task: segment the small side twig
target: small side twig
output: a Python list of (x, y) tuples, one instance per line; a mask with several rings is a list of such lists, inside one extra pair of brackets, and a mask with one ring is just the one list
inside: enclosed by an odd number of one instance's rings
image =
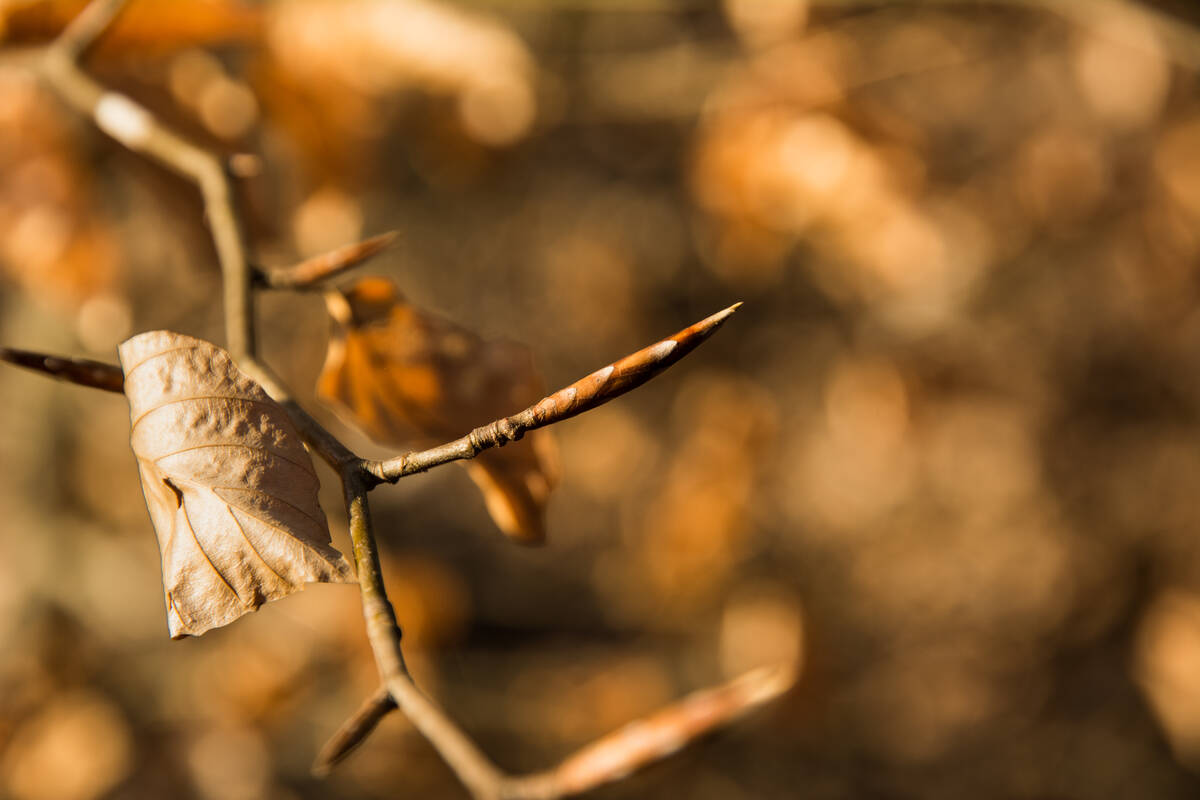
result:
[(74, 62), (78, 61), (110, 27), (117, 17), (123, 10), (128, 0), (95, 0), (81, 11), (59, 35), (52, 46), (64, 57)]
[(479, 427), (458, 439), (427, 450), (407, 454), (384, 461), (364, 463), (364, 467), (375, 481), (394, 483), (404, 476), (425, 471), (448, 462), (473, 458), (485, 450), (518, 440), (528, 431), (548, 426), (593, 409), (643, 384), (683, 358), (716, 331), (743, 304), (739, 302), (680, 331), (667, 338), (625, 357), (546, 397), (522, 411)]
[(512, 800), (531, 800), (574, 796), (623, 778), (678, 751), (691, 742), (777, 698), (792, 686), (795, 676), (795, 664), (779, 664), (750, 671), (724, 684), (694, 692), (677, 702), (595, 741), (566, 758), (551, 770), (505, 779), (499, 796)]
[(54, 377), (71, 383), (117, 393), (123, 393), (124, 377), (121, 368), (117, 365), (85, 359), (63, 357), (4, 347), (0, 347), (0, 360)]
[(313, 257), (291, 267), (271, 270), (256, 269), (253, 277), (254, 287), (284, 290), (301, 290), (310, 288), (360, 265), (389, 247), (398, 236), (397, 232), (392, 231)]
[(370, 696), (327, 742), (322, 748), (314, 762), (312, 772), (315, 777), (324, 777), (339, 763), (358, 747), (388, 713), (398, 707), (387, 687), (381, 686), (374, 694)]

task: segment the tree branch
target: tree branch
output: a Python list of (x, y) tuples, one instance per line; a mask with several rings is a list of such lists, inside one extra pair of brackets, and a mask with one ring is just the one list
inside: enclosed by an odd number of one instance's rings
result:
[(130, 149), (151, 158), (193, 181), (200, 189), (224, 279), (224, 297), (228, 349), (235, 358), (255, 352), (254, 316), (246, 247), (231, 187), (227, 166), (221, 159), (165, 127), (144, 107), (126, 96), (107, 90), (79, 68), (77, 60), (116, 18), (127, 4), (121, 0), (94, 0), (46, 51), (42, 64), (42, 74), (64, 101), (92, 119), (100, 129)]
[(123, 393), (124, 376), (120, 366), (91, 360), (56, 356), (9, 348), (0, 347), (0, 360), (76, 384), (118, 393)]
[(307, 289), (360, 265), (384, 250), (394, 242), (398, 235), (394, 230), (314, 257), (288, 268), (272, 270), (254, 270), (253, 283), (255, 288), (298, 290)]
[(46, 51), (41, 70), (47, 81), (71, 107), (92, 118), (101, 130), (134, 151), (147, 156), (189, 179), (200, 189), (223, 278), (227, 347), (234, 360), (289, 412), (303, 437), (323, 459), (336, 469), (358, 458), (314, 418), (293, 401), (281, 382), (257, 358), (254, 306), (249, 252), (227, 162), (162, 125), (150, 111), (126, 96), (104, 88), (79, 68), (77, 60), (116, 18), (125, 5), (124, 0), (94, 0)]
[(128, 0), (95, 0), (83, 9), (62, 32), (51, 46), (72, 62), (77, 62), (111, 25), (127, 4)]
[(315, 777), (323, 777), (329, 774), (332, 769), (358, 747), (386, 715), (398, 707), (386, 686), (381, 686), (339, 729), (322, 748), (314, 762), (312, 772)]
[(528, 431), (547, 426), (593, 409), (643, 384), (683, 358), (709, 337), (741, 306), (739, 302), (684, 329), (671, 336), (621, 359), (546, 397), (522, 411), (479, 427), (460, 438), (428, 450), (406, 454), (386, 461), (364, 463), (364, 467), (376, 482), (394, 483), (404, 476), (422, 472), (449, 462), (473, 458), (485, 450), (519, 440)]
[(524, 776), (505, 778), (499, 795), (507, 800), (543, 800), (573, 796), (623, 778), (635, 771), (670, 756), (691, 742), (779, 697), (794, 684), (795, 664), (781, 664), (752, 670), (724, 684), (694, 692), (675, 703), (585, 746), (549, 770)]
[[(371, 696), (323, 748), (313, 768), (314, 774), (324, 775), (351, 752), (397, 704), (397, 693), (409, 699), (402, 707), (411, 721), (439, 750), (460, 775), (472, 774), (472, 781), (464, 780), (477, 797), (510, 800), (552, 800), (577, 795), (623, 778), (682, 749), (686, 745), (776, 699), (794, 684), (796, 664), (780, 664), (749, 671), (726, 683), (697, 691), (672, 704), (586, 745), (548, 770), (521, 775), (503, 775), (461, 732), (436, 704), (420, 693), (407, 675), (391, 682)], [(446, 754), (450, 748), (457, 752), (454, 761)]]
[(496, 798), (495, 788), (501, 783), (501, 773), (453, 721), (434, 703), (417, 688), (408, 674), (401, 649), (401, 632), (384, 586), (367, 498), (367, 486), (358, 470), (352, 467), (343, 470), (342, 477), (368, 638), (384, 685), (394, 701), (477, 798)]
[[(366, 632), (383, 684), (322, 751), (317, 769), (330, 767), (357, 746), (392, 707), (400, 707), (476, 798), (487, 800), (555, 798), (584, 791), (665, 756), (698, 735), (779, 694), (791, 683), (791, 672), (754, 673), (719, 688), (699, 693), (631, 728), (602, 739), (546, 772), (523, 776), (506, 776), (438, 705), (418, 689), (407, 671), (401, 647), (401, 632), (384, 585), (367, 496), (372, 487), (521, 438), (525, 431), (557, 422), (596, 407), (644, 383), (698, 346), (736, 309), (736, 305), (590, 375), (516, 415), (494, 422), (442, 447), (381, 463), (363, 461), (292, 399), (286, 387), (257, 356), (254, 322), (254, 287), (301, 288), (335, 275), (369, 258), (391, 241), (391, 234), (361, 242), (279, 272), (263, 274), (253, 270), (227, 163), (161, 124), (148, 110), (123, 95), (107, 90), (79, 69), (78, 60), (109, 26), (125, 5), (122, 0), (94, 0), (45, 52), (41, 72), (67, 103), (91, 118), (108, 135), (190, 179), (201, 191), (223, 278), (227, 346), (236, 363), (289, 413), (308, 445), (338, 471), (342, 484), (360, 589)], [(109, 365), (2, 350), (0, 358), (64, 378), (119, 391), (124, 378)]]

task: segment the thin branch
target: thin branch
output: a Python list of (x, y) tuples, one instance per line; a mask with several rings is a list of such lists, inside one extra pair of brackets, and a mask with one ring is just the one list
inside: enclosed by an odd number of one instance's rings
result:
[(42, 74), (64, 101), (93, 120), (101, 130), (130, 149), (151, 158), (193, 181), (201, 191), (209, 224), (224, 278), (224, 297), (228, 348), (235, 359), (255, 352), (254, 316), (246, 248), (226, 165), (221, 159), (165, 127), (143, 106), (124, 95), (107, 90), (80, 69), (77, 58), (114, 20), (125, 4), (119, 0), (96, 0), (67, 28), (62, 37), (48, 47), (42, 62)]
[(453, 441), (428, 450), (408, 454), (380, 462), (366, 462), (364, 466), (376, 481), (394, 483), (404, 476), (425, 471), (448, 462), (472, 458), (485, 450), (518, 440), (528, 431), (547, 426), (595, 408), (643, 384), (687, 355), (716, 331), (742, 304), (737, 303), (663, 340), (623, 358), (548, 396), (517, 414), (488, 423)]
[(227, 164), (218, 157), (182, 137), (159, 122), (151, 112), (128, 97), (106, 89), (79, 69), (76, 58), (115, 18), (124, 4), (116, 0), (95, 0), (45, 53), (42, 73), (68, 104), (92, 118), (100, 129), (135, 152), (146, 155), (194, 182), (201, 192), (223, 277), (227, 348), (241, 368), (257, 380), (267, 392), (288, 411), (303, 437), (323, 459), (336, 469), (358, 458), (293, 400), (281, 382), (257, 358), (253, 296), (248, 251)]
[(341, 473), (368, 638), (384, 685), (399, 707), (477, 798), (499, 798), (494, 789), (500, 785), (501, 773), (453, 721), (434, 703), (417, 688), (408, 673), (401, 649), (401, 632), (383, 582), (367, 495), (368, 488), (360, 472), (351, 466)]
[(795, 679), (795, 664), (782, 664), (750, 671), (724, 684), (694, 692), (673, 704), (587, 745), (548, 771), (505, 779), (499, 795), (507, 800), (548, 800), (576, 795), (623, 778), (635, 771), (668, 757), (695, 740), (774, 700), (791, 688)]
[(0, 360), (62, 380), (80, 385), (117, 393), (123, 393), (124, 375), (119, 366), (112, 364), (85, 359), (62, 357), (15, 349), (0, 347)]
[(64, 57), (76, 63), (111, 25), (127, 4), (128, 0), (94, 0), (77, 15), (56, 39), (52, 47), (60, 51)]
[(351, 718), (347, 720), (322, 748), (314, 762), (311, 773), (317, 777), (323, 777), (329, 774), (331, 770), (359, 746), (385, 716), (398, 707), (387, 687), (382, 686), (364, 702)]
[[(795, 664), (781, 664), (749, 671), (724, 684), (696, 691), (676, 702), (587, 745), (549, 769), (525, 775), (503, 775), (463, 734), (435, 703), (419, 692), (406, 674), (381, 687), (326, 744), (313, 768), (314, 774), (324, 775), (362, 742), (384, 716), (397, 707), (395, 695), (407, 698), (402, 707), (411, 721), (443, 754), (460, 775), (470, 773), (478, 784), (469, 783), (476, 797), (509, 800), (552, 800), (578, 795), (614, 781), (670, 756), (697, 739), (773, 701), (793, 686), (796, 674)], [(459, 752), (453, 762), (446, 754), (447, 746)]]
[(383, 251), (393, 243), (399, 234), (395, 230), (310, 258), (292, 267), (267, 271), (255, 270), (253, 280), (255, 287), (292, 290), (307, 289), (356, 267)]

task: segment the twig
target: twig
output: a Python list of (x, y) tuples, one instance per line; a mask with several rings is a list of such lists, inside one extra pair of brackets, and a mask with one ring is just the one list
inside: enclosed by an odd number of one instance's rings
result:
[(234, 360), (289, 412), (301, 433), (318, 454), (336, 469), (357, 458), (314, 418), (295, 403), (281, 383), (257, 358), (253, 296), (247, 246), (227, 163), (161, 124), (152, 113), (126, 96), (104, 88), (78, 67), (77, 59), (97, 39), (125, 6), (124, 0), (94, 0), (47, 50), (42, 63), (44, 76), (61, 97), (80, 112), (91, 117), (100, 129), (132, 150), (149, 157), (189, 179), (200, 189), (223, 278), (227, 347)]
[(124, 95), (107, 90), (78, 68), (78, 59), (116, 18), (126, 5), (125, 0), (94, 0), (47, 50), (41, 66), (44, 77), (66, 102), (80, 112), (92, 118), (100, 129), (133, 151), (150, 157), (193, 181), (200, 189), (224, 279), (224, 297), (228, 348), (235, 358), (255, 351), (254, 317), (246, 248), (225, 163), (215, 155), (188, 141), (160, 123), (147, 109)]
[(553, 424), (593, 409), (643, 384), (684, 357), (710, 336), (741, 306), (739, 302), (671, 336), (621, 359), (550, 395), (522, 411), (479, 427), (458, 439), (427, 450), (407, 454), (381, 462), (368, 462), (363, 464), (376, 481), (394, 483), (404, 476), (422, 472), (448, 462), (472, 458), (485, 450), (519, 440), (526, 432)]
[(521, 775), (504, 775), (462, 734), (460, 729), (404, 675), (393, 680), (370, 697), (325, 746), (313, 767), (314, 774), (324, 775), (351, 752), (396, 705), (395, 697), (407, 698), (401, 706), (411, 721), (440, 751), (478, 798), (509, 800), (550, 800), (578, 795), (623, 778), (682, 749), (690, 743), (778, 698), (794, 684), (796, 664), (780, 664), (749, 671), (722, 685), (696, 691), (682, 699), (589, 744), (547, 770)]
[(253, 278), (254, 286), (260, 288), (295, 290), (306, 289), (360, 265), (390, 246), (398, 236), (398, 232), (392, 231), (313, 257), (289, 268), (273, 270), (255, 270)]
[(118, 393), (123, 393), (124, 376), (120, 366), (91, 360), (56, 356), (9, 348), (0, 348), (0, 360), (76, 384)]
[(64, 57), (76, 63), (111, 25), (123, 10), (128, 0), (95, 0), (83, 9), (58, 36), (52, 47), (57, 49)]
[(500, 784), (501, 773), (453, 721), (434, 703), (417, 688), (408, 673), (400, 646), (401, 633), (384, 586), (367, 498), (367, 486), (359, 472), (350, 467), (341, 473), (368, 637), (384, 685), (398, 706), (438, 751), (476, 798), (495, 798), (494, 788)]
[(375, 728), (384, 717), (398, 706), (386, 686), (381, 686), (339, 729), (322, 748), (313, 764), (312, 772), (315, 777), (323, 777), (328, 775), (332, 768), (346, 758)]
[[(380, 463), (363, 461), (294, 401), (284, 384), (257, 358), (253, 304), (255, 284), (300, 288), (354, 266), (386, 245), (391, 236), (377, 237), (270, 276), (254, 277), (226, 163), (162, 125), (148, 110), (122, 95), (106, 90), (79, 69), (78, 60), (125, 6), (122, 0), (95, 0), (47, 51), (42, 62), (44, 75), (65, 101), (93, 119), (101, 129), (134, 151), (147, 155), (190, 179), (200, 188), (223, 275), (228, 350), (240, 367), (289, 412), (309, 446), (336, 469), (341, 480), (360, 587), (366, 631), (383, 685), (324, 748), (317, 767), (330, 767), (364, 739), (394, 703), (434, 747), (474, 796), (483, 800), (545, 800), (583, 791), (666, 755), (694, 737), (779, 694), (791, 681), (790, 673), (751, 674), (728, 685), (692, 697), (637, 726), (601, 740), (549, 771), (526, 776), (506, 776), (441, 708), (417, 688), (406, 668), (401, 647), (401, 631), (383, 581), (367, 495), (373, 486), (517, 439), (526, 431), (572, 417), (637, 387), (684, 356), (710, 335), (738, 306), (733, 306), (665, 340), (625, 358), (552, 395), (519, 414), (495, 422), (441, 448)], [(7, 361), (41, 360), (37, 369), (66, 376), (70, 373), (61, 359), (49, 367), (50, 359), (4, 350)]]
[(679, 701), (586, 746), (545, 772), (506, 779), (499, 795), (510, 799), (557, 798), (577, 795), (622, 778), (637, 770), (671, 755), (698, 738), (774, 700), (790, 688), (795, 680), (795, 664), (781, 664), (749, 671), (725, 684), (692, 693)]

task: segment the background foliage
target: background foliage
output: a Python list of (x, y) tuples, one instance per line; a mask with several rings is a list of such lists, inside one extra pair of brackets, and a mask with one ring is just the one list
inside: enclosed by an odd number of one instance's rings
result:
[[(783, 705), (599, 797), (1195, 797), (1200, 780), (1200, 570), (1195, 493), (1200, 484), (1198, 264), (1200, 260), (1200, 38), (1179, 7), (1096, 3), (1086, 20), (1028, 3), (991, 5), (651, 0), (437, 4), (400, 0), (256, 4), (142, 0), (90, 60), (91, 71), (222, 153), (245, 153), (254, 240), (266, 265), (279, 265), (393, 227), (402, 235), (369, 269), (394, 277), (411, 301), (483, 333), (528, 342), (553, 387), (742, 298), (746, 308), (693, 359), (644, 390), (557, 429), (564, 477), (550, 504), (547, 548), (517, 549), (498, 534), (464, 472), (448, 469), (375, 493), (377, 525), (414, 672), (503, 762), (531, 768), (694, 687), (791, 653), (804, 655), (802, 685)], [(125, 400), (4, 369), (0, 390), (0, 795), (18, 799), (459, 796), (452, 776), (398, 714), (324, 785), (306, 775), (316, 747), (377, 683), (352, 587), (316, 586), (202, 639), (167, 642), (157, 554), (128, 444)], [(50, 38), (81, 4), (17, 0), (0, 7), (0, 268), (0, 339), (14, 346), (114, 360), (114, 345), (135, 331), (165, 327), (220, 342), (219, 279), (194, 189), (108, 140), (62, 107), (22, 63), (23, 48)], [(328, 327), (321, 298), (278, 297), (264, 303), (265, 353), (311, 406)]]

